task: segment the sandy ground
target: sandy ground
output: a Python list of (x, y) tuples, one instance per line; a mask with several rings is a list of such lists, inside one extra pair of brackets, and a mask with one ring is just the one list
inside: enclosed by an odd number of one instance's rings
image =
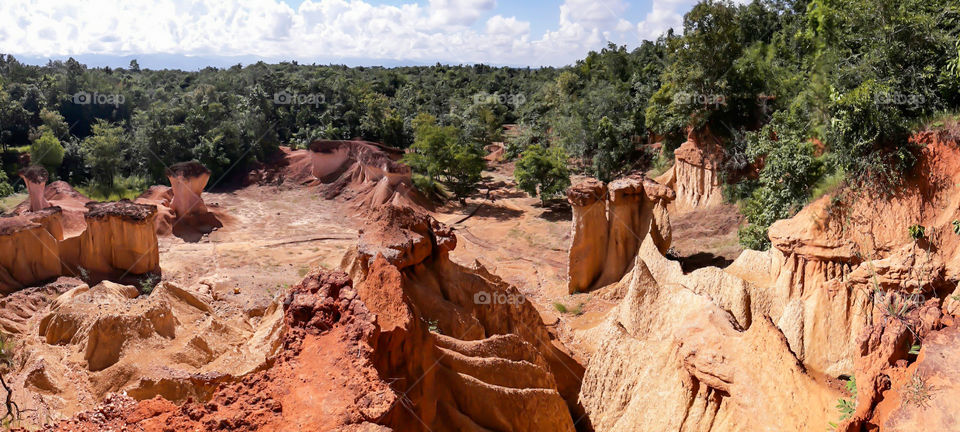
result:
[(356, 244), (358, 220), (343, 215), (348, 214), (339, 203), (322, 199), (314, 189), (293, 187), (254, 186), (226, 193), (204, 193), (205, 203), (227, 217), (224, 226), (195, 242), (189, 242), (174, 236), (160, 237), (161, 265), (164, 279), (188, 287), (206, 277), (216, 275), (229, 278), (241, 290), (270, 294), (297, 283), (313, 268), (338, 269), (344, 253)]

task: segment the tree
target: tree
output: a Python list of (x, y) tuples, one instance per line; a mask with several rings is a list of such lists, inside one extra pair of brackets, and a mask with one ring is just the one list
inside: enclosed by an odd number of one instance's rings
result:
[(538, 196), (543, 204), (548, 200), (562, 195), (570, 185), (569, 171), (567, 166), (568, 160), (566, 153), (559, 147), (546, 148), (536, 143), (526, 149), (516, 164), (514, 175), (520, 189), (532, 196)]
[(440, 126), (432, 115), (421, 113), (414, 120), (414, 143), (411, 147), (412, 152), (405, 154), (403, 161), (409, 165), (416, 174), (423, 176), (431, 182), (441, 181), (447, 185), (452, 193), (463, 203), (468, 195), (476, 190), (476, 185), (481, 181), (481, 173), (486, 164), (481, 151), (477, 146), (465, 142), (458, 130), (451, 126)]
[(98, 120), (93, 126), (91, 135), (82, 141), (81, 147), (83, 156), (91, 172), (94, 182), (104, 187), (113, 187), (115, 177), (124, 160), (122, 149), (125, 138), (125, 133), (122, 126)]
[(65, 152), (64, 148), (55, 136), (53, 131), (49, 130), (46, 126), (41, 126), (40, 131), (41, 135), (33, 141), (29, 149), (31, 158), (31, 163), (43, 166), (49, 173), (55, 173), (63, 161)]
[(4, 197), (10, 195), (14, 192), (13, 188), (8, 182), (8, 178), (4, 170), (0, 169), (0, 197)]

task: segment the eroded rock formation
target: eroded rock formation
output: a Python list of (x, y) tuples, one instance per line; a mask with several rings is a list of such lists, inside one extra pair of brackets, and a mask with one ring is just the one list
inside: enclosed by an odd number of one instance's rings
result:
[(0, 293), (7, 294), (42, 281), (56, 277), (62, 274), (60, 243), (63, 238), (61, 223), (62, 210), (58, 207), (48, 207), (42, 210), (21, 215), (0, 218)]
[(721, 204), (723, 200), (720, 176), (720, 170), (724, 155), (723, 148), (708, 130), (698, 132), (691, 128), (688, 132), (688, 139), (675, 152), (675, 162), (673, 167), (656, 179), (660, 183), (668, 186), (676, 192), (676, 199), (674, 203), (677, 210), (681, 212), (699, 208), (709, 207)]
[(378, 144), (362, 141), (341, 141), (321, 140), (310, 143), (311, 174), (322, 183), (322, 193), (327, 200), (342, 196), (359, 209), (373, 209), (387, 204), (420, 208), (428, 206), (427, 202), (413, 186), (409, 167), (394, 160), (403, 153), (398, 153)]
[(49, 178), (48, 172), (41, 166), (34, 165), (19, 171), (19, 175), (23, 180), (26, 186), (29, 196), (29, 211), (38, 211), (50, 207), (44, 195), (46, 184)]
[(89, 271), (107, 275), (114, 275), (118, 273), (137, 275), (159, 271), (159, 252), (155, 224), (157, 208), (154, 206), (134, 203), (126, 200), (115, 202), (93, 203), (86, 204), (89, 210), (85, 216), (87, 228), (79, 238), (79, 251), (77, 255), (79, 259), (79, 265)]
[(165, 172), (170, 182), (173, 194), (170, 206), (177, 217), (182, 218), (192, 215), (201, 215), (208, 212), (201, 195), (210, 177), (210, 171), (198, 162), (192, 161), (175, 164), (167, 168)]
[(767, 317), (755, 317), (745, 325), (750, 308), (741, 286), (732, 285), (734, 278), (715, 268), (705, 268), (684, 276), (678, 263), (668, 260), (661, 255), (651, 237), (647, 235), (630, 273), (622, 283), (623, 300), (609, 314), (605, 322), (583, 337), (599, 341), (586, 371), (580, 398), (596, 431), (671, 430), (767, 430), (773, 425), (782, 430), (817, 430), (834, 418), (834, 406), (839, 395), (819, 384), (808, 375), (789, 349), (786, 339)]
[(429, 217), (406, 207), (386, 206), (362, 233), (360, 247), (351, 265), (360, 298), (375, 315), (381, 331), (376, 343), (375, 366), (397, 392), (405, 394), (412, 404), (398, 404), (387, 414), (383, 423), (397, 430), (574, 430), (572, 412), (577, 412), (576, 398), (581, 368), (553, 343), (538, 313), (514, 287), (508, 285), (477, 263), (474, 268), (466, 268), (451, 262), (446, 254), (457, 245), (454, 235)]
[(25, 329), (24, 333), (12, 333), (18, 340), (18, 361), (8, 382), (15, 388), (21, 408), (34, 413), (27, 416), (31, 422), (44, 422), (51, 411), (68, 416), (79, 410), (91, 409), (110, 392), (123, 392), (139, 400), (161, 396), (169, 401), (207, 400), (220, 383), (237, 376), (244, 376), (264, 367), (280, 347), (283, 313), (279, 303), (274, 302), (259, 315), (246, 314), (232, 306), (193, 291), (164, 282), (147, 297), (132, 286), (103, 282), (90, 288), (87, 284), (76, 285), (28, 317), (6, 313), (14, 304), (0, 304), (1, 316), (12, 316), (10, 330)]
[(569, 188), (567, 197), (573, 209), (573, 235), (570, 248), (570, 257), (568, 269), (570, 293), (589, 291), (618, 281), (630, 271), (636, 253), (643, 238), (650, 234), (662, 251), (666, 252), (670, 245), (671, 233), (666, 205), (675, 197), (673, 192), (641, 174), (633, 174), (605, 185), (593, 178)]

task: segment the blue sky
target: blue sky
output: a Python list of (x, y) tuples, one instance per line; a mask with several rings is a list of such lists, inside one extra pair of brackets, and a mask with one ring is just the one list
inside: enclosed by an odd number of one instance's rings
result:
[(336, 63), (376, 65), (481, 63), (517, 66), (559, 66), (570, 64), (610, 42), (635, 47), (644, 39), (653, 39), (671, 27), (679, 30), (683, 14), (691, 8), (695, 0), (360, 0), (161, 0), (145, 1), (105, 0), (3, 0), (0, 4), (0, 51), (36, 62), (71, 56), (96, 64), (111, 64), (138, 57), (144, 66), (197, 68), (207, 64), (218, 66), (240, 62), (295, 60), (304, 63)]

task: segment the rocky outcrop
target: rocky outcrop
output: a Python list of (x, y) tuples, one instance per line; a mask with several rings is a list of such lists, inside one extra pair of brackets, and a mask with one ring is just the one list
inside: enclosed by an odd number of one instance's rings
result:
[(327, 199), (341, 197), (351, 202), (355, 208), (366, 210), (386, 205), (406, 206), (422, 209), (430, 205), (413, 186), (410, 167), (395, 161), (403, 154), (379, 144), (362, 141), (343, 141), (319, 140), (309, 144), (311, 172), (320, 183), (323, 196)]
[(18, 290), (61, 275), (62, 269), (60, 243), (63, 238), (61, 223), (62, 210), (58, 207), (49, 207), (42, 210), (19, 216), (0, 217), (0, 293), (7, 294)]
[(80, 266), (89, 271), (106, 275), (127, 274), (137, 275), (159, 271), (159, 252), (155, 224), (157, 208), (151, 205), (138, 204), (125, 200), (116, 202), (94, 203), (86, 204), (89, 210), (85, 216), (87, 228), (79, 239), (78, 261)]
[(190, 401), (178, 406), (161, 397), (137, 402), (129, 397), (115, 394), (107, 397), (106, 402), (93, 411), (81, 414), (57, 424), (56, 430), (82, 431), (117, 430), (182, 430), (205, 431), (229, 430), (270, 431), (302, 430), (307, 431), (387, 431), (391, 429), (379, 425), (387, 412), (401, 403), (402, 395), (395, 392), (379, 376), (371, 361), (379, 330), (375, 318), (359, 299), (347, 275), (337, 272), (311, 273), (287, 294), (281, 309), (283, 330), (276, 359), (267, 366), (238, 380), (224, 381), (208, 399)]
[(50, 207), (44, 195), (46, 184), (49, 178), (48, 172), (41, 166), (34, 165), (19, 171), (19, 175), (23, 180), (26, 186), (29, 196), (29, 211), (38, 211)]
[(219, 384), (264, 368), (279, 350), (283, 328), (283, 311), (279, 302), (273, 302), (260, 314), (245, 314), (229, 304), (215, 301), (208, 296), (167, 282), (161, 283), (148, 295), (143, 295), (132, 286), (104, 282), (92, 287), (82, 284), (66, 291), (12, 329), (25, 328), (26, 333), (12, 333), (17, 340), (18, 362), (7, 376), (23, 409), (36, 411), (30, 421), (48, 421), (42, 414), (49, 410), (68, 416), (79, 410), (91, 409), (110, 392), (123, 392), (139, 401), (160, 396), (180, 404), (188, 399), (208, 400)]
[(633, 174), (605, 185), (597, 180), (590, 179), (570, 188), (566, 195), (573, 209), (573, 232), (568, 269), (569, 281), (568, 289), (570, 293), (589, 291), (618, 281), (629, 272), (642, 239), (650, 234), (663, 253), (670, 247), (671, 235), (667, 205), (674, 197), (674, 192), (640, 174)]
[(782, 430), (818, 430), (834, 418), (834, 405), (839, 395), (812, 379), (790, 350), (786, 339), (769, 318), (757, 315), (745, 325), (751, 312), (749, 303), (730, 301), (737, 298), (745, 300), (742, 284), (739, 295), (730, 285), (734, 279), (715, 268), (705, 268), (684, 276), (677, 263), (663, 258), (651, 237), (647, 236), (637, 256), (632, 270), (622, 283), (624, 295), (620, 304), (610, 311), (605, 322), (584, 336), (599, 341), (585, 373), (580, 399), (596, 431), (671, 430), (766, 431), (773, 425)]
[(173, 164), (165, 172), (171, 185), (173, 194), (170, 206), (176, 216), (182, 218), (193, 215), (202, 215), (208, 212), (201, 195), (210, 177), (210, 171), (198, 162), (192, 161)]
[(724, 150), (717, 140), (708, 130), (699, 132), (689, 129), (687, 140), (675, 152), (675, 162), (673, 167), (656, 179), (660, 183), (668, 186), (676, 192), (675, 208), (680, 212), (719, 205), (723, 203), (720, 175), (720, 170), (724, 156)]
[(574, 430), (573, 412), (577, 412), (576, 398), (582, 369), (553, 342), (536, 310), (520, 293), (478, 264), (473, 268), (462, 267), (449, 260), (447, 253), (456, 246), (454, 234), (440, 224), (408, 207), (386, 206), (362, 234), (360, 247), (350, 263), (360, 298), (375, 315), (380, 331), (374, 354), (375, 367), (398, 393), (404, 393), (412, 404), (397, 404), (380, 423), (397, 430)]

